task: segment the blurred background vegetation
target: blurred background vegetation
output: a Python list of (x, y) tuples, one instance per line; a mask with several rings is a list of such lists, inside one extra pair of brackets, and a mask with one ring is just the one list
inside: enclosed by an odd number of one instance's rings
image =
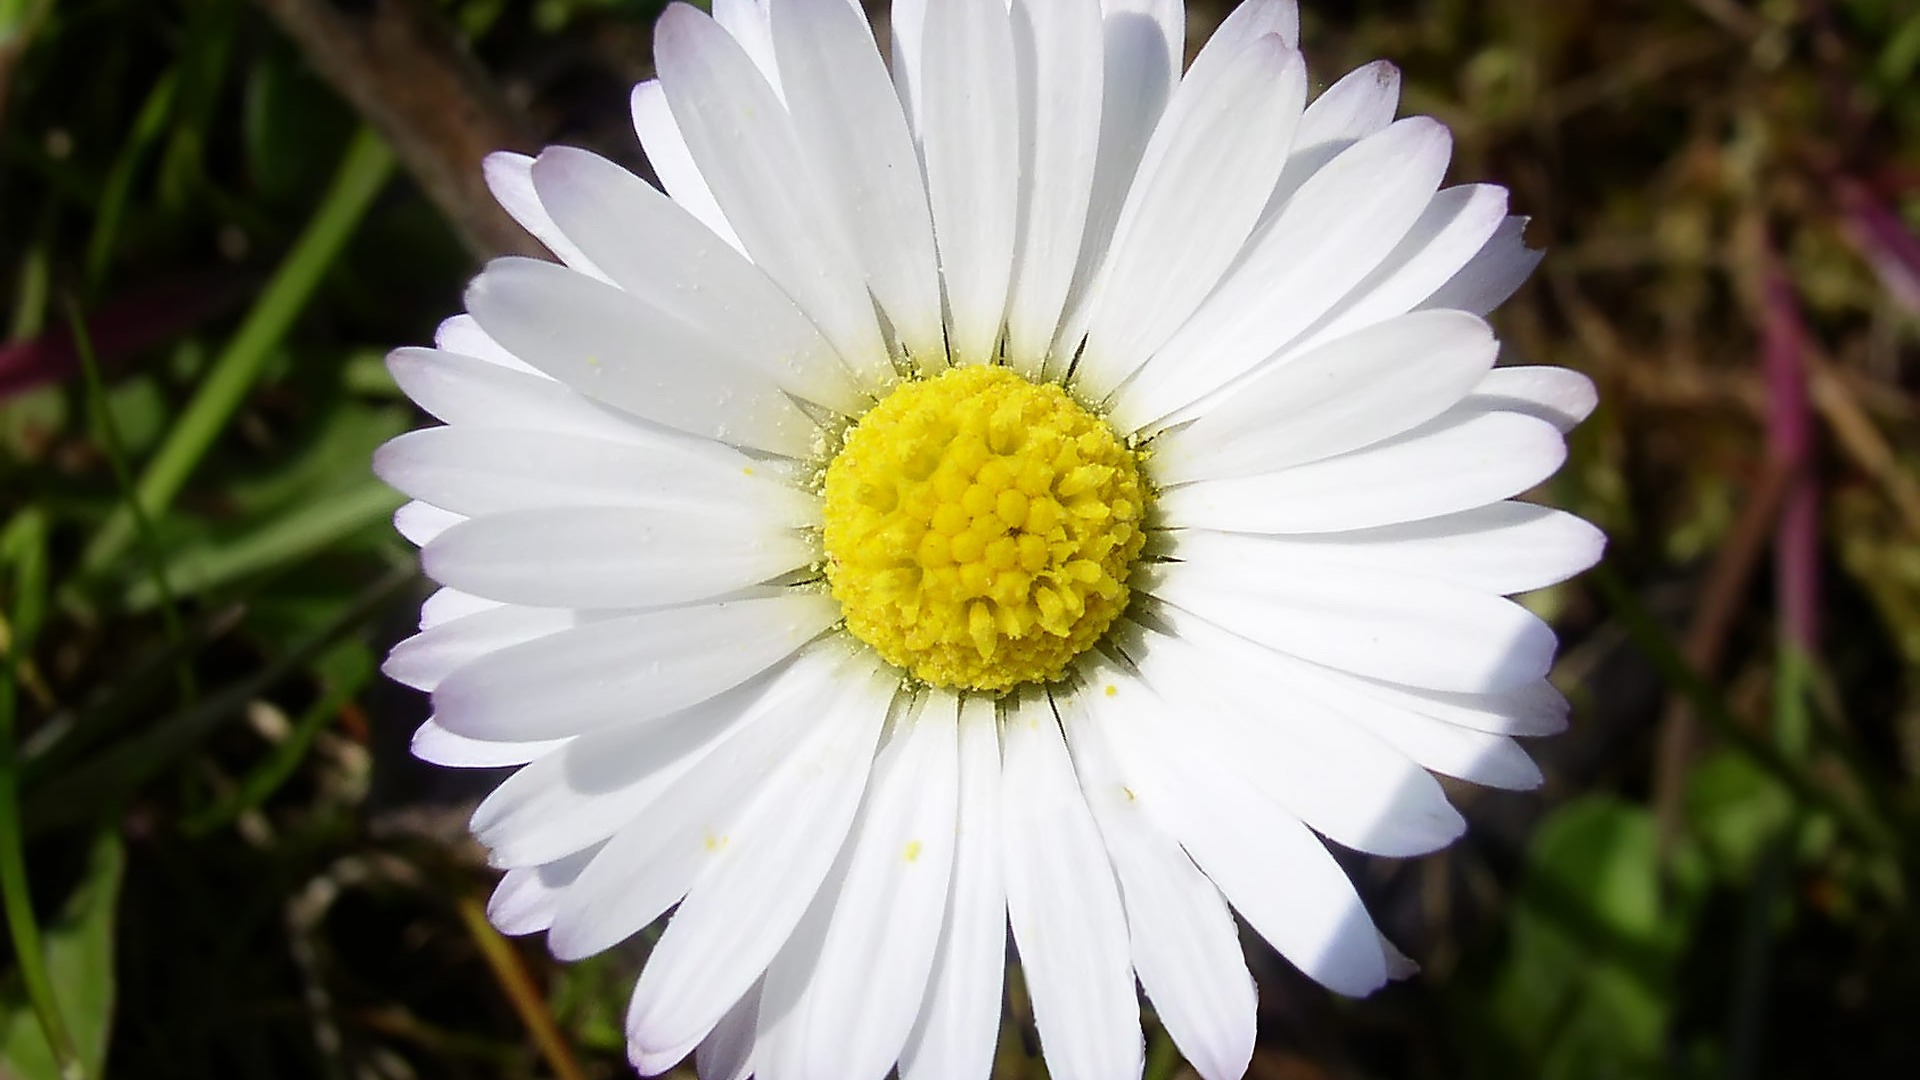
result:
[[(646, 170), (625, 120), (627, 86), (648, 74), (651, 0), (0, 0), (0, 880), (10, 944), (0, 950), (0, 1078), (437, 1078), (625, 1075), (618, 1021), (645, 942), (570, 968), (548, 962), (538, 941), (503, 942), (478, 914), (492, 877), (462, 831), (466, 808), (492, 778), (424, 769), (403, 748), (425, 704), (376, 675), (424, 590), (386, 519), (399, 500), (368, 474), (372, 448), (418, 420), (381, 367), (385, 349), (427, 340), (481, 257), (530, 244), (484, 202), (476, 160), (486, 149), (577, 142)], [(1920, 7), (1904, 0), (1373, 0), (1307, 4), (1304, 40), (1318, 83), (1376, 56), (1404, 65), (1408, 110), (1439, 115), (1459, 137), (1455, 179), (1506, 183), (1551, 258), (1500, 319), (1511, 357), (1589, 372), (1604, 396), (1548, 497), (1604, 525), (1614, 542), (1601, 570), (1532, 599), (1563, 631), (1559, 679), (1577, 703), (1573, 731), (1536, 747), (1550, 780), (1541, 793), (1457, 792), (1475, 827), (1450, 852), (1417, 861), (1352, 860), (1384, 928), (1425, 966), (1423, 975), (1359, 1003), (1330, 998), (1255, 943), (1263, 1029), (1257, 1079), (1920, 1076), (1920, 480)], [(1017, 993), (1002, 1044), (1002, 1078), (1042, 1076)], [(1150, 1025), (1150, 1080), (1183, 1075), (1177, 1054)], [(1192, 42), (1229, 6), (1192, 0)]]

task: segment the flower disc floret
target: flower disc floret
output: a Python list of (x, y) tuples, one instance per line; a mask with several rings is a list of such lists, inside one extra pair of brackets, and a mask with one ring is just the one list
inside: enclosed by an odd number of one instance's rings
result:
[(1059, 679), (1069, 661), (1095, 644), (1128, 603), (1127, 577), (1144, 541), (1141, 522), (1146, 496), (1134, 454), (1103, 422), (1054, 385), (1033, 383), (1002, 367), (966, 367), (897, 388), (854, 426), (826, 470), (824, 526), (827, 577), (851, 632), (896, 666), (935, 686), (991, 691)]

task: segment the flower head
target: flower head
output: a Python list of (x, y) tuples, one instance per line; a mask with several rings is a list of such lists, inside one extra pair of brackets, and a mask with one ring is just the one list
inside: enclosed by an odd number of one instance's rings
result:
[(1254, 1000), (1233, 913), (1307, 975), (1342, 994), (1367, 994), (1407, 965), (1375, 928), (1327, 844), (1390, 857), (1434, 851), (1463, 828), (1432, 773), (1523, 789), (1539, 775), (1512, 738), (1556, 730), (1566, 705), (1544, 680), (1556, 643), (1545, 625), (1506, 597), (1564, 579), (1598, 558), (1601, 536), (1577, 517), (1512, 499), (1552, 475), (1593, 396), (1586, 379), (1558, 368), (1494, 368), (1498, 345), (1484, 319), (1534, 267), (1499, 187), (1441, 187), (1451, 141), (1432, 119), (1398, 120), (1395, 70), (1364, 67), (1309, 101), (1292, 0), (1242, 3), (1185, 71), (1179, 0), (898, 0), (890, 72), (850, 0), (716, 0), (713, 17), (677, 4), (656, 29), (658, 79), (634, 91), (634, 122), (665, 193), (599, 157), (567, 148), (488, 161), (494, 192), (562, 261), (496, 260), (430, 348), (394, 352), (395, 378), (443, 426), (400, 436), (379, 453), (379, 473), (414, 499), (396, 520), (441, 588), (387, 671), (434, 697), (415, 752), (448, 766), (520, 766), (475, 812), (473, 829), (505, 873), (489, 912), (507, 933), (543, 932), (562, 959), (597, 953), (675, 910), (639, 978), (627, 1020), (634, 1065), (655, 1074), (693, 1053), (707, 1078), (985, 1077), (994, 1054), (1009, 925), (1050, 1070), (1060, 1077), (1137, 1076), (1142, 1058), (1136, 983), (1206, 1080), (1239, 1077), (1254, 1045)]

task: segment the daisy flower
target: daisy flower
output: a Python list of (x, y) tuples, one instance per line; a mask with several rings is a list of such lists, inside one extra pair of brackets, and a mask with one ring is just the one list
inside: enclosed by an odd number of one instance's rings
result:
[(1507, 597), (1564, 579), (1596, 561), (1603, 538), (1575, 516), (1512, 499), (1550, 477), (1594, 398), (1587, 379), (1559, 368), (1494, 367), (1498, 345), (1484, 318), (1535, 266), (1501, 187), (1442, 186), (1451, 140), (1432, 118), (1399, 119), (1396, 69), (1376, 63), (1310, 95), (1292, 0), (1242, 3), (1185, 70), (1180, 0), (896, 0), (888, 62), (849, 0), (715, 0), (713, 16), (676, 4), (655, 30), (657, 79), (634, 90), (633, 121), (665, 193), (602, 158), (568, 147), (487, 161), (496, 196), (560, 261), (501, 258), (484, 268), (431, 348), (399, 349), (389, 361), (400, 386), (444, 425), (399, 436), (378, 453), (378, 473), (413, 499), (396, 520), (440, 588), (386, 670), (433, 699), (414, 751), (443, 766), (518, 768), (477, 808), (471, 827), (504, 873), (489, 912), (505, 933), (540, 933), (562, 960), (600, 953), (671, 913), (638, 978), (626, 1020), (632, 1063), (652, 1075), (692, 1055), (707, 1080), (980, 1079), (994, 1059), (1011, 938), (1051, 1076), (1137, 1077), (1143, 1068), (1139, 991), (1203, 1078), (1240, 1077), (1253, 1052), (1256, 1003), (1234, 916), (1329, 990), (1362, 996), (1411, 967), (1375, 927), (1329, 847), (1398, 858), (1437, 850), (1464, 828), (1434, 774), (1523, 789), (1540, 775), (1513, 739), (1562, 727), (1567, 705), (1545, 680), (1556, 642), (1547, 626)]

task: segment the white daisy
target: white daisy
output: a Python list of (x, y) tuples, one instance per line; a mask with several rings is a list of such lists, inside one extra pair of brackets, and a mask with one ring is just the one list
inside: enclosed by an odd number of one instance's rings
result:
[(1497, 186), (1442, 187), (1450, 136), (1431, 118), (1395, 119), (1398, 73), (1381, 63), (1350, 74), (1310, 102), (1292, 0), (1252, 0), (1236, 9), (1184, 75), (1180, 0), (897, 0), (890, 72), (849, 0), (715, 0), (713, 17), (675, 5), (656, 28), (658, 79), (634, 91), (634, 123), (668, 194), (580, 149), (490, 159), (494, 192), (563, 262), (502, 258), (486, 267), (432, 349), (399, 349), (390, 360), (402, 388), (446, 426), (402, 435), (379, 453), (378, 472), (413, 499), (396, 520), (442, 588), (387, 671), (434, 697), (415, 752), (446, 766), (521, 766), (475, 812), (473, 829), (504, 873), (490, 913), (506, 933), (542, 932), (563, 960), (601, 952), (675, 910), (639, 978), (626, 1023), (634, 1065), (657, 1074), (693, 1052), (705, 1078), (861, 1080), (986, 1077), (999, 1028), (1009, 925), (1052, 1076), (1137, 1077), (1143, 1057), (1136, 981), (1185, 1056), (1207, 1080), (1241, 1076), (1255, 1041), (1255, 1000), (1233, 914), (1330, 990), (1365, 995), (1407, 965), (1375, 928), (1327, 844), (1387, 857), (1432, 852), (1463, 829), (1433, 774), (1522, 789), (1540, 776), (1513, 738), (1559, 729), (1567, 707), (1546, 681), (1554, 635), (1507, 596), (1556, 582), (1594, 563), (1603, 538), (1577, 517), (1510, 499), (1553, 474), (1593, 389), (1564, 369), (1493, 367), (1498, 345), (1484, 318), (1536, 264)]

